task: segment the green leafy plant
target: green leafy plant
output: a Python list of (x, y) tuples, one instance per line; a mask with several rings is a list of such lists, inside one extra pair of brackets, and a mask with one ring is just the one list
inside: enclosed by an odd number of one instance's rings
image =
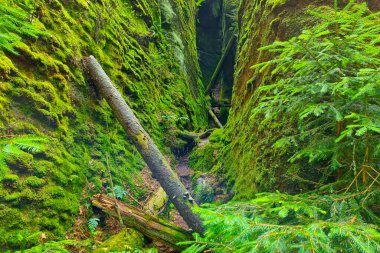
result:
[(189, 121), (189, 118), (187, 117), (173, 115), (167, 114), (165, 114), (161, 117), (165, 120), (173, 124), (175, 124), (182, 121), (185, 122)]
[(29, 14), (20, 8), (16, 8), (15, 6), (10, 3), (2, 2), (0, 5), (0, 49), (18, 55), (18, 53), (14, 46), (15, 43), (22, 41), (22, 37), (27, 37), (36, 39), (41, 36), (45, 36), (48, 34), (42, 31), (34, 25), (29, 22), (28, 18)]
[(258, 106), (253, 109), (251, 117), (263, 117), (262, 125), (279, 118), (286, 120), (293, 119), (297, 126), (297, 131), (278, 140), (274, 145), (274, 149), (294, 150), (293, 155), (289, 158), (289, 162), (304, 161), (317, 166), (325, 174), (324, 179), (328, 178), (333, 172), (340, 171), (355, 177), (355, 181), (361, 175), (363, 183), (376, 182), (379, 176), (380, 140), (380, 49), (379, 44), (380, 22), (380, 13), (371, 13), (367, 8), (366, 4), (356, 4), (352, 1), (342, 10), (338, 10), (336, 4), (334, 9), (323, 7), (309, 12), (319, 20), (319, 24), (302, 32), (302, 34), (287, 41), (275, 43), (260, 49), (273, 52), (277, 56), (272, 60), (252, 66), (259, 72), (270, 71), (272, 83), (268, 82), (259, 88), (259, 99)]
[(25, 136), (0, 137), (0, 176), (4, 176), (8, 169), (7, 161), (17, 158), (23, 157), (28, 154), (37, 154), (45, 151), (48, 143), (48, 139), (43, 137), (25, 135)]
[(201, 216), (205, 220), (204, 224), (206, 228), (205, 237), (195, 236), (195, 241), (181, 243), (182, 245), (192, 245), (183, 252), (202, 252), (206, 249), (211, 252), (311, 252), (380, 252), (380, 234), (378, 226), (366, 223), (367, 212), (360, 204), (368, 195), (347, 194), (343, 195), (325, 195), (307, 194), (294, 196), (280, 193), (260, 193), (255, 200), (244, 202), (233, 202), (223, 205), (206, 205), (207, 209), (197, 209)]
[[(52, 241), (41, 244), (38, 245), (29, 249), (20, 252), (29, 253), (50, 252), (68, 253), (71, 252), (66, 249), (67, 246), (75, 247), (73, 246), (83, 246), (84, 243), (73, 240), (64, 240), (60, 241)], [(16, 253), (17, 253), (21, 251), (16, 251)]]
[(99, 224), (100, 220), (99, 218), (93, 217), (95, 218), (90, 218), (87, 223), (88, 229), (90, 230), (91, 234), (94, 234), (96, 229)]
[(115, 185), (114, 188), (114, 193), (111, 188), (108, 188), (109, 192), (108, 191), (108, 195), (112, 197), (116, 197), (117, 199), (122, 200), (127, 194), (126, 190), (122, 187), (118, 185)]
[(20, 251), (23, 252), (27, 248), (28, 244), (31, 240), (34, 240), (40, 236), (42, 232), (40, 232), (30, 233), (30, 231), (26, 229), (25, 229), (18, 233), (17, 233), (16, 237), (19, 242), (20, 246)]

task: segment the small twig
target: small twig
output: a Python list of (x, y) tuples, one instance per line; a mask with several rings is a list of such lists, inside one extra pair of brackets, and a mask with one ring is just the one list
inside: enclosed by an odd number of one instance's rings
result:
[[(126, 190), (126, 194), (127, 194), (129, 198), (130, 198), (137, 204), (142, 208), (144, 209), (144, 205), (140, 203), (137, 199), (132, 196), (132, 194), (131, 194)], [(125, 189), (128, 189), (126, 187), (125, 187)]]
[(380, 184), (380, 182), (376, 179), (379, 177), (379, 173), (378, 175), (375, 179), (369, 172), (368, 175), (370, 177), (376, 182)]
[(359, 176), (363, 171), (363, 166), (362, 168), (356, 175), (353, 180), (347, 188), (345, 192), (343, 193), (347, 193), (353, 184), (355, 183)]
[(0, 138), (6, 138), (20, 136), (22, 135), (16, 135), (11, 134), (7, 135), (1, 135)]

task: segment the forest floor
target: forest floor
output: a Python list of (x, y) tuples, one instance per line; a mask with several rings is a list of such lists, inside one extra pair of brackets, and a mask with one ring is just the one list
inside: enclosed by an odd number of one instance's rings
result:
[[(149, 201), (160, 188), (160, 184), (152, 176), (148, 166), (141, 171), (142, 182), (135, 185), (138, 187), (144, 187), (147, 191), (146, 195), (141, 200), (131, 199), (127, 202), (133, 203), (143, 210), (147, 210)], [(88, 232), (87, 223), (91, 212), (86, 205), (82, 205), (80, 208), (79, 214), (72, 227), (67, 233), (66, 238), (81, 241), (91, 238), (93, 236)], [(179, 178), (189, 192), (193, 192), (191, 179), (194, 174), (194, 170), (189, 165), (189, 160), (192, 149), (177, 157), (175, 163), (175, 170)], [(98, 229), (102, 232), (97, 234), (93, 237), (94, 242), (100, 245), (110, 236), (114, 235), (121, 231), (122, 227), (117, 219), (113, 217), (103, 217), (105, 220)], [(187, 230), (189, 230), (188, 226), (176, 209), (170, 207), (170, 203), (165, 203), (160, 209), (157, 214), (158, 215), (174, 224)], [(157, 242), (152, 242), (154, 247), (155, 247), (161, 252), (171, 252), (171, 249), (164, 245)], [(200, 140), (198, 144), (195, 148), (201, 148), (209, 142), (209, 138), (205, 138)], [(83, 199), (89, 198), (88, 190), (92, 187), (88, 185), (82, 194)], [(84, 251), (75, 247), (70, 248), (70, 252), (80, 253)], [(170, 164), (173, 164), (169, 157), (166, 158)], [(130, 189), (126, 189), (128, 193)]]

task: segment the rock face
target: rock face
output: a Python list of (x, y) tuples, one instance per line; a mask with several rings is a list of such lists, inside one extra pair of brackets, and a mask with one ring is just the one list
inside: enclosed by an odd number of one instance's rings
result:
[(222, 37), (222, 0), (206, 0), (202, 5), (199, 10), (197, 18), (198, 19), (197, 28), (197, 43), (199, 58), (200, 65), (202, 72), (202, 79), (205, 86), (210, 81), (211, 77), (221, 55), (223, 38)]
[[(247, 199), (252, 198), (256, 192), (277, 190), (295, 192), (308, 187), (302, 182), (293, 179), (295, 175), (311, 180), (317, 179), (318, 173), (309, 173), (317, 168), (309, 168), (307, 162), (290, 165), (288, 161), (292, 152), (276, 152), (271, 146), (284, 134), (289, 133), (295, 130), (295, 123), (288, 120), (280, 118), (264, 126), (259, 122), (263, 119), (251, 117), (251, 111), (256, 105), (257, 94), (256, 89), (268, 80), (269, 76), (267, 72), (260, 73), (252, 69), (251, 66), (271, 59), (271, 55), (265, 51), (258, 51), (260, 47), (270, 44), (276, 40), (284, 40), (300, 34), (303, 29), (306, 29), (316, 21), (307, 12), (309, 6), (333, 5), (333, 1), (319, 0), (309, 0), (305, 1), (293, 0), (242, 0), (240, 4), (237, 15), (238, 31), (238, 38), (231, 106), (224, 136), (219, 141), (211, 142), (206, 149), (197, 151), (194, 156), (198, 162), (195, 165), (195, 169), (204, 170), (206, 168), (226, 175), (233, 184), (233, 191), (236, 198)], [(379, 1), (369, 0), (367, 5), (374, 10), (380, 9)], [(218, 137), (220, 133), (212, 134), (211, 139)], [(345, 5), (344, 1), (340, 1), (341, 6)]]
[[(129, 1), (113, 0), (95, 1), (73, 0), (33, 1), (0, 1), (0, 15), (6, 15), (5, 26), (18, 19), (20, 28), (13, 30), (9, 40), (0, 40), (0, 221), (0, 249), (17, 249), (24, 230), (28, 230), (28, 234), (45, 233), (48, 240), (63, 238), (66, 230), (72, 223), (78, 209), (83, 188), (83, 197), (103, 191), (109, 187), (106, 155), (110, 156), (110, 168), (115, 185), (126, 186), (138, 198), (145, 190), (135, 186), (139, 179), (139, 172), (145, 165), (133, 147), (126, 142), (124, 133), (104, 101), (100, 100), (97, 92), (87, 79), (82, 67), (81, 57), (94, 54), (114, 81), (146, 129), (165, 152), (169, 152), (169, 148), (175, 138), (174, 132), (180, 130), (194, 131), (207, 125), (207, 114), (199, 72), (195, 39), (195, 27), (196, 7), (193, 1), (170, 0), (164, 1)], [(30, 246), (38, 242), (38, 236), (33, 236), (25, 242)]]
[(231, 47), (227, 50), (229, 41), (232, 37), (237, 35), (237, 10), (240, 2), (236, 0), (207, 0), (202, 5), (199, 10), (197, 18), (197, 44), (203, 83), (207, 87), (222, 56), (226, 53), (226, 57), (216, 78), (211, 92), (212, 98), (219, 108), (214, 111), (221, 111), (217, 113), (219, 118), (224, 125), (228, 116), (229, 104), (232, 94), (234, 66), (236, 50), (236, 41), (234, 41)]
[(238, 17), (239, 29), (239, 38), (236, 59), (232, 105), (227, 126), (227, 131), (231, 142), (228, 156), (232, 157), (231, 162), (228, 166), (230, 172), (230, 176), (235, 180), (234, 191), (238, 198), (249, 198), (259, 191), (268, 191), (276, 189), (285, 190), (291, 190), (297, 188), (282, 182), (287, 182), (285, 177), (289, 166), (287, 162), (288, 154), (274, 152), (272, 146), (277, 139), (286, 131), (292, 131), (292, 123), (281, 119), (266, 126), (260, 126), (260, 119), (253, 119), (250, 112), (256, 105), (256, 88), (268, 79), (267, 73), (259, 73), (251, 69), (252, 65), (269, 60), (271, 56), (267, 52), (259, 51), (258, 49), (277, 40), (283, 40), (299, 34), (311, 21), (305, 10), (311, 4), (319, 5), (327, 1), (299, 1), (287, 0), (269, 1), (257, 0), (255, 1), (243, 1), (240, 6)]
[[(332, 1), (310, 0), (305, 1), (291, 0), (275, 0), (268, 1), (256, 0), (254, 1), (242, 1), (239, 12), (239, 38), (235, 69), (235, 78), (232, 103), (227, 129), (231, 142), (229, 152), (232, 161), (229, 167), (231, 176), (235, 181), (234, 191), (239, 198), (251, 198), (256, 191), (267, 191), (276, 189), (290, 191), (297, 191), (306, 187), (301, 182), (293, 180), (292, 172), (314, 181), (317, 171), (314, 175), (309, 171), (315, 171), (315, 167), (311, 169), (307, 163), (289, 164), (290, 153), (280, 153), (273, 150), (272, 145), (283, 134), (293, 131), (295, 124), (289, 120), (280, 118), (266, 126), (260, 126), (260, 119), (251, 117), (250, 111), (255, 105), (256, 88), (268, 80), (268, 73), (259, 73), (251, 68), (252, 65), (269, 60), (271, 56), (266, 52), (258, 51), (259, 48), (276, 40), (283, 40), (297, 35), (314, 22), (306, 12), (308, 6), (332, 5)], [(370, 7), (379, 9), (380, 5), (374, 1), (367, 1)]]

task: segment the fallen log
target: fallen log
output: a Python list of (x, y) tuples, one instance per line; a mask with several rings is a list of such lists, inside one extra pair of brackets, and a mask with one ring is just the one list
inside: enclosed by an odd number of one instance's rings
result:
[(84, 64), (95, 84), (112, 109), (116, 117), (123, 127), (128, 136), (135, 145), (150, 169), (154, 178), (158, 181), (167, 194), (169, 198), (185, 221), (192, 230), (201, 234), (204, 232), (202, 222), (199, 216), (190, 209), (196, 204), (190, 194), (181, 182), (176, 174), (172, 169), (149, 135), (141, 125), (139, 121), (116, 88), (99, 63), (93, 56), (84, 58)]
[[(181, 250), (182, 248), (176, 244), (179, 242), (187, 241), (191, 240), (191, 233), (181, 228), (164, 221), (142, 210), (130, 205), (125, 204), (109, 196), (101, 194), (96, 194), (91, 199), (92, 205), (100, 209), (105, 213), (111, 216), (118, 218), (118, 214), (116, 210), (119, 210), (122, 219), (125, 225), (128, 227), (134, 228), (146, 236), (154, 240), (158, 240), (177, 250)], [(118, 208), (114, 208), (116, 204)]]
[(177, 136), (184, 139), (189, 140), (194, 140), (198, 138), (200, 139), (204, 139), (210, 136), (211, 134), (215, 129), (213, 127), (212, 129), (208, 129), (205, 131), (201, 133), (196, 133), (192, 132), (182, 131), (179, 130), (175, 131), (176, 136)]
[(222, 54), (221, 58), (220, 58), (218, 63), (208, 84), (206, 90), (207, 94), (212, 89), (215, 82), (220, 72), (230, 50), (231, 50), (232, 46), (236, 40), (236, 31), (234, 31), (225, 49)]
[(208, 112), (209, 112), (210, 115), (216, 124), (219, 128), (223, 128), (223, 126), (215, 114), (212, 110), (211, 107)]

